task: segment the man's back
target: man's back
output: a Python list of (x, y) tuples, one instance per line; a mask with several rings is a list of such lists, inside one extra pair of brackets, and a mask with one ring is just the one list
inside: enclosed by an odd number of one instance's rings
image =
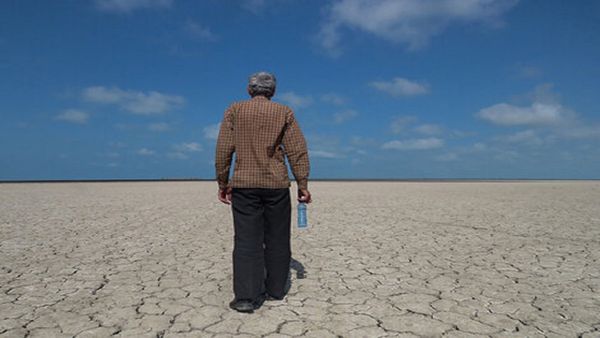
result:
[[(263, 96), (256, 96), (252, 99), (232, 104), (225, 112), (217, 144), (216, 167), (220, 187), (228, 185), (235, 188), (288, 188), (290, 184), (283, 155), (287, 155), (291, 168), (300, 188), (306, 189), (306, 183), (309, 170), (308, 154), (304, 137), (298, 126), (293, 113), (289, 107), (274, 102)], [(233, 177), (229, 185), (228, 179), (231, 157), (233, 152), (237, 153)]]
[[(215, 165), (219, 189), (218, 198), (222, 203), (231, 204), (234, 224), (233, 277), (234, 300), (229, 304), (232, 309), (242, 312), (253, 312), (266, 299), (283, 299), (286, 293), (286, 284), (291, 256), (290, 234), (291, 214), (290, 184), (285, 163), (286, 155), (298, 185), (298, 202), (311, 203), (311, 195), (307, 188), (309, 169), (308, 153), (305, 140), (290, 108), (270, 101), (275, 92), (276, 82), (274, 75), (260, 71), (249, 78), (248, 91), (252, 99), (232, 104), (225, 112), (217, 141)], [(228, 182), (232, 157), (235, 152), (236, 160), (232, 181)]]

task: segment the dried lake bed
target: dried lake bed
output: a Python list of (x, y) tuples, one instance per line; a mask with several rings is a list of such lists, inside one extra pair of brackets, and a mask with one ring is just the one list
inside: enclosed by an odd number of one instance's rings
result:
[(238, 314), (226, 306), (233, 297), (231, 278), (232, 221), (230, 209), (216, 200), (216, 182), (13, 183), (0, 185), (0, 337), (294, 337), (419, 337), (600, 337), (600, 181), (519, 181), (507, 182), (310, 182), (314, 200), (308, 211), (310, 230), (292, 230), (293, 263), (290, 272), (290, 291), (283, 301), (267, 302), (252, 315)]

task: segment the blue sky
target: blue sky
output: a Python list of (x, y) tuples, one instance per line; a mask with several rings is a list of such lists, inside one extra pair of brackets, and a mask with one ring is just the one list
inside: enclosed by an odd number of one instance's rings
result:
[(275, 100), (292, 106), (309, 143), (314, 178), (600, 178), (600, 2), (592, 0), (570, 1), (546, 0), (353, 0), (331, 1), (256, 0), (243, 1), (125, 0), (32, 1), (4, 0), (0, 4), (0, 180), (27, 179), (184, 178), (214, 178), (215, 133), (225, 108), (232, 102), (248, 98), (245, 89), (248, 74), (261, 70), (271, 71), (279, 78)]

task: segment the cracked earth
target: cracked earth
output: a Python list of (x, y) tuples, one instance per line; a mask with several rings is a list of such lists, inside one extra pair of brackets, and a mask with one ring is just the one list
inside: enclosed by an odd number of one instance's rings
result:
[(477, 183), (357, 182), (349, 183), (317, 182), (310, 184), (315, 202), (309, 206), (310, 230), (293, 230), (292, 241), (294, 261), (291, 268), (289, 293), (283, 301), (269, 301), (252, 315), (236, 313), (227, 307), (232, 298), (231, 255), (233, 234), (230, 208), (217, 202), (215, 182), (57, 183), (45, 184), (0, 184), (0, 337), (334, 337), (600, 337), (600, 181), (550, 182), (485, 182)]

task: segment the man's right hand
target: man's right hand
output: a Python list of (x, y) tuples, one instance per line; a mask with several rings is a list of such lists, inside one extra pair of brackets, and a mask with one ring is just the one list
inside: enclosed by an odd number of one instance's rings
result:
[(231, 204), (232, 194), (232, 189), (233, 188), (229, 187), (224, 189), (219, 189), (218, 195), (218, 199), (223, 203), (228, 205)]
[(311, 196), (310, 192), (306, 189), (298, 189), (298, 201), (304, 203), (311, 203)]

